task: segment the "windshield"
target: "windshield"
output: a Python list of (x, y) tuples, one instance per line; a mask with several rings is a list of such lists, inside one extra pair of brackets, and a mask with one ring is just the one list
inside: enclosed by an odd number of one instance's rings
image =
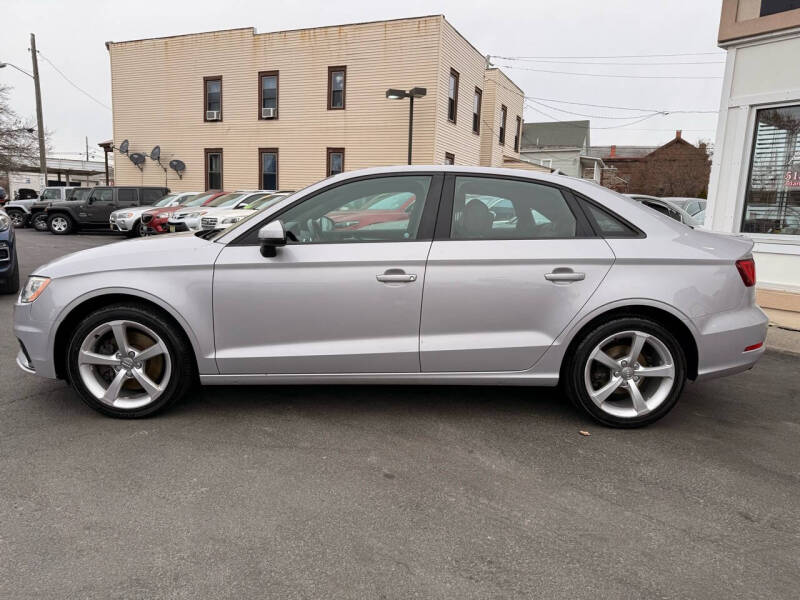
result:
[(47, 188), (41, 193), (41, 200), (47, 200), (60, 199), (61, 195), (59, 189)]
[(168, 194), (160, 200), (153, 205), (157, 207), (161, 207), (169, 205), (177, 196), (177, 194)]
[(188, 207), (202, 206), (202, 205), (217, 194), (217, 192), (213, 192), (211, 193), (200, 194), (193, 197), (188, 201), (179, 203), (183, 206)]
[(204, 206), (213, 207), (227, 207), (236, 204), (238, 200), (244, 196), (244, 193), (230, 193), (222, 195), (210, 202)]

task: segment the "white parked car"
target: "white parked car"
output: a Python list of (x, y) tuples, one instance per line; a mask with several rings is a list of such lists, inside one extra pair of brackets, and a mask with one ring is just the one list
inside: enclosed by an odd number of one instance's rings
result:
[(271, 190), (252, 190), (248, 191), (236, 191), (220, 196), (208, 204), (183, 211), (175, 211), (168, 221), (168, 226), (170, 233), (186, 231), (196, 232), (202, 230), (201, 218), (211, 213), (243, 207), (264, 195), (275, 192)]
[(152, 205), (135, 206), (117, 210), (112, 212), (109, 217), (109, 223), (111, 230), (128, 234), (130, 236), (136, 236), (143, 237), (148, 235), (148, 227), (141, 223), (141, 214), (156, 207), (168, 207), (182, 204), (196, 197), (200, 192), (183, 192), (181, 193), (172, 193), (168, 194)]
[(216, 209), (211, 211), (201, 218), (201, 226), (203, 230), (224, 229), (252, 215), (254, 211), (262, 210), (271, 206), (275, 203), (293, 192), (279, 192), (272, 194), (266, 194), (260, 197), (248, 204), (240, 208), (228, 209)]

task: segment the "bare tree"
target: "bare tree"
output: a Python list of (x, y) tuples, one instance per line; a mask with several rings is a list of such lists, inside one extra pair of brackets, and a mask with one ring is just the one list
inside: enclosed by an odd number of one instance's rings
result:
[(18, 116), (11, 108), (8, 101), (10, 86), (0, 85), (0, 172), (6, 172), (16, 170), (23, 166), (38, 165), (39, 160), (38, 147), (38, 139), (35, 127), (35, 122), (31, 119), (25, 120)]

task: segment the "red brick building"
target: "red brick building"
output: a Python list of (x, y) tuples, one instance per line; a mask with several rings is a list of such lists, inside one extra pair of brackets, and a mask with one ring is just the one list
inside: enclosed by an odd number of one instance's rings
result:
[(703, 198), (707, 196), (711, 162), (707, 147), (702, 143), (697, 147), (682, 138), (681, 131), (677, 131), (674, 139), (659, 147), (621, 147), (613, 146), (592, 148), (592, 152), (603, 160), (605, 167), (601, 181), (602, 185), (623, 193), (632, 193), (672, 197), (696, 197)]

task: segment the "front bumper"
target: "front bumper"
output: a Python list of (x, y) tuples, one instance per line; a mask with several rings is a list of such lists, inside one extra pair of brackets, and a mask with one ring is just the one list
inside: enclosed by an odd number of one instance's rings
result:
[(111, 230), (115, 231), (124, 232), (126, 233), (131, 231), (136, 221), (136, 218), (116, 218), (112, 216), (109, 220)]
[[(746, 308), (710, 315), (704, 318), (700, 324), (701, 334), (697, 339), (699, 360), (697, 382), (745, 371), (753, 367), (765, 351), (765, 343), (769, 317), (757, 306), (753, 305)], [(746, 348), (761, 344), (758, 348), (746, 352)]]
[(32, 304), (26, 304), (16, 303), (14, 307), (14, 333), (22, 346), (17, 357), (17, 365), (27, 372), (50, 378), (56, 378), (55, 367), (52, 355), (50, 337), (52, 323), (36, 321), (32, 315)]

